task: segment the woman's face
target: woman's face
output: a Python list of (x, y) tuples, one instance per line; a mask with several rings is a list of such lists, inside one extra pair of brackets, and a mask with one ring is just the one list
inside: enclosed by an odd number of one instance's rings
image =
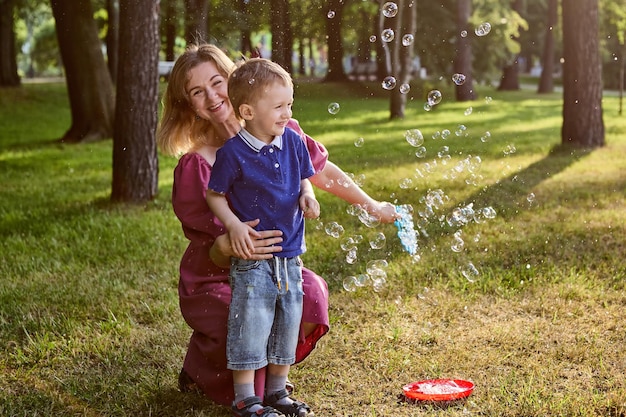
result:
[(209, 121), (213, 124), (218, 124), (223, 123), (234, 117), (234, 111), (228, 97), (227, 84), (227, 78), (219, 72), (214, 62), (209, 61), (200, 64), (196, 66), (189, 71), (189, 80), (186, 87), (186, 92), (192, 107), (198, 116)]

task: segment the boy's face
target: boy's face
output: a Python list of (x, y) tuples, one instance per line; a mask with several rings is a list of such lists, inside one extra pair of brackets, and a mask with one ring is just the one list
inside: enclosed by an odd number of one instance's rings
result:
[(293, 93), (293, 88), (279, 83), (272, 83), (265, 91), (261, 92), (259, 99), (254, 103), (246, 104), (242, 105), (241, 113), (246, 122), (246, 129), (257, 138), (265, 143), (269, 143), (273, 140), (275, 136), (283, 134), (285, 127), (292, 115)]

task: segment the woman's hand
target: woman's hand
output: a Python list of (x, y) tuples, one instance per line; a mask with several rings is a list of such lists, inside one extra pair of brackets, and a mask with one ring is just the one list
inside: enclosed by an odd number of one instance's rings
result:
[[(250, 237), (253, 239), (254, 253), (247, 259), (256, 260), (271, 259), (274, 253), (282, 251), (282, 246), (275, 246), (283, 241), (281, 230), (268, 230), (258, 232), (259, 238)], [(235, 256), (235, 252), (231, 246), (228, 233), (218, 236), (210, 250), (210, 257), (216, 265), (223, 267), (230, 267), (230, 257)], [(256, 219), (244, 223), (253, 228), (259, 223), (260, 219)]]
[(396, 211), (396, 209), (394, 205), (388, 202), (377, 202), (370, 206), (365, 207), (369, 214), (379, 219), (383, 223), (391, 223), (400, 218), (400, 215)]

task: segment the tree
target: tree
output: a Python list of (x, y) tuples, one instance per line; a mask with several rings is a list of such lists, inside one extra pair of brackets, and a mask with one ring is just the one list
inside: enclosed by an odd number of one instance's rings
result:
[(99, 140), (111, 137), (113, 130), (114, 108), (115, 103), (113, 84), (104, 59), (90, 0), (51, 0), (52, 9), (56, 24), (56, 32), (61, 55), (66, 75), (66, 80), (71, 110), (72, 122), (71, 126), (60, 140), (64, 142), (73, 143)]
[(109, 70), (113, 83), (116, 83), (117, 79), (117, 73), (119, 52), (119, 0), (107, 0), (107, 8), (108, 20), (106, 37), (107, 55), (107, 61)]
[(407, 97), (405, 87), (410, 83), (412, 76), (413, 52), (413, 43), (416, 26), (416, 6), (413, 0), (397, 0), (398, 14), (395, 18), (395, 35), (391, 47), (392, 74), (396, 74), (396, 87), (391, 89), (390, 106), (390, 119), (403, 118), (406, 105)]
[(177, 2), (174, 0), (162, 0), (162, 11), (163, 15), (161, 19), (162, 26), (162, 31), (164, 39), (164, 52), (166, 61), (175, 61), (175, 47), (178, 25), (178, 16)]
[[(610, 31), (606, 36), (609, 38), (614, 38), (612, 47), (614, 60), (614, 63), (619, 66), (617, 77), (617, 85), (619, 93), (619, 107), (618, 114), (622, 115), (626, 52), (626, 0), (603, 0), (602, 5), (604, 17), (602, 27)], [(615, 85), (616, 84), (609, 82), (605, 84)], [(606, 32), (601, 35), (604, 38)], [(613, 69), (616, 66), (612, 65)]]
[(457, 101), (470, 101), (475, 99), (476, 95), (473, 88), (472, 63), (473, 56), (472, 51), (471, 41), (468, 35), (471, 31), (469, 27), (469, 18), (472, 12), (472, 0), (457, 0), (457, 24), (456, 47), (456, 57), (454, 63), (454, 72), (463, 78), (455, 82), (455, 93)]
[(566, 0), (562, 5), (564, 63), (563, 76), (563, 110), (562, 143), (585, 147), (598, 147), (605, 145), (605, 133), (602, 108), (602, 68), (599, 51), (599, 17), (598, 0)]
[(558, 19), (558, 0), (548, 0), (547, 21), (544, 40), (544, 44), (541, 62), (542, 64), (542, 70), (538, 86), (538, 93), (549, 93), (553, 92), (554, 88), (553, 76), (554, 72), (555, 48), (554, 29)]
[(289, 8), (289, 4), (288, 0), (271, 0), (270, 22), (272, 37), (271, 47), (272, 60), (280, 65), (291, 74), (293, 68), (291, 58), (293, 50), (293, 38)]
[[(498, 90), (511, 91), (520, 89), (519, 76), (519, 64), (520, 52), (519, 54), (520, 46), (517, 53), (512, 57), (511, 61), (506, 63), (503, 68), (503, 71)], [(522, 16), (524, 5), (524, 0), (513, 0), (513, 10)], [(512, 39), (519, 44), (519, 36), (516, 36)]]
[(241, 50), (242, 54), (249, 56), (254, 55), (254, 51), (251, 38), (251, 28), (250, 19), (251, 19), (249, 7), (249, 0), (238, 0), (238, 6), (241, 24)]
[(118, 71), (118, 90), (116, 103), (115, 130), (113, 140), (113, 160), (112, 201), (121, 202), (142, 202), (151, 200), (158, 192), (158, 162), (155, 135), (157, 125), (158, 105), (158, 61), (160, 45), (159, 38), (159, 0), (122, 0), (120, 4), (120, 38), (125, 40), (120, 45), (120, 65)]
[(209, 7), (208, 0), (184, 0), (185, 6), (185, 19), (186, 23), (185, 28), (185, 39), (187, 44), (207, 41), (208, 27), (208, 17)]
[(341, 33), (342, 29), (342, 20), (344, 4), (344, 0), (330, 0), (324, 11), (324, 16), (326, 16), (326, 30), (328, 53), (328, 70), (324, 80), (326, 82), (343, 82), (349, 80), (343, 67), (343, 52), (342, 37)]
[(17, 70), (16, 42), (14, 28), (14, 0), (0, 0), (0, 86), (20, 86), (20, 79)]

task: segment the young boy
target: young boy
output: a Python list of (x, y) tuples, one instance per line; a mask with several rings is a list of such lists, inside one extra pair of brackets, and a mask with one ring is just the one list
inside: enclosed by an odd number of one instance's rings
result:
[[(320, 209), (308, 178), (314, 174), (306, 146), (296, 133), (285, 126), (292, 116), (293, 84), (289, 74), (277, 64), (265, 59), (255, 58), (245, 62), (234, 71), (228, 82), (229, 97), (237, 117), (244, 120), (246, 126), (219, 150), (212, 170), (207, 199), (209, 206), (226, 227), (236, 259), (232, 257), (230, 275), (232, 294), (228, 323), (227, 352), (228, 368), (233, 371), (235, 400), (232, 408), (237, 416), (279, 416), (283, 414), (298, 417), (312, 416), (309, 405), (290, 398), (285, 388), (290, 366), (294, 362), (302, 312), (302, 276), (300, 256), (305, 251), (304, 230), (304, 218), (318, 218)], [(249, 259), (254, 251), (252, 237), (258, 233), (244, 222), (259, 218), (258, 230), (281, 230), (283, 234), (282, 251), (271, 260), (258, 261)], [(254, 392), (254, 372), (266, 366), (268, 370), (265, 389), (265, 408)]]

